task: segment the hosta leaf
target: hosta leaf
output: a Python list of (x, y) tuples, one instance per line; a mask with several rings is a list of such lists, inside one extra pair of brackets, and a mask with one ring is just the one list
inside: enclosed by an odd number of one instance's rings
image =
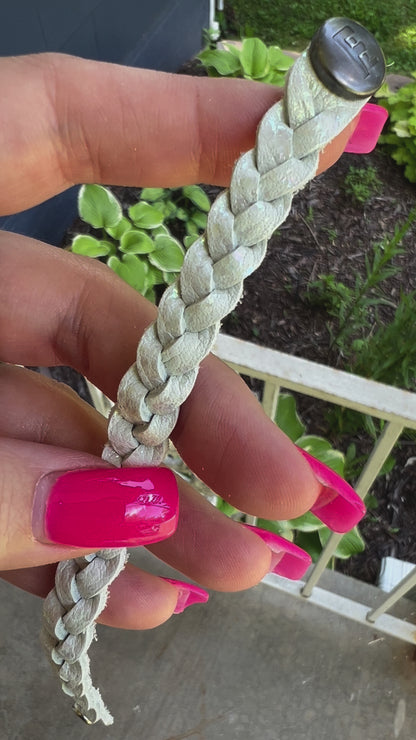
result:
[(296, 409), (296, 403), (294, 397), (290, 394), (281, 393), (279, 396), (275, 420), (276, 423), (279, 427), (292, 441), (296, 441), (305, 432), (305, 427), (298, 415)]
[(295, 529), (299, 531), (305, 532), (309, 532), (316, 531), (324, 526), (320, 520), (311, 512), (307, 512), (298, 518), (292, 519), (287, 522), (290, 528)]
[(140, 293), (144, 294), (148, 288), (146, 279), (147, 271), (147, 264), (134, 254), (124, 254), (121, 260), (113, 255), (107, 262), (108, 266), (116, 272), (123, 280)]
[(341, 451), (333, 449), (329, 441), (321, 437), (313, 435), (305, 435), (295, 441), (297, 445), (322, 462), (342, 476), (344, 471), (345, 457)]
[(164, 214), (159, 210), (149, 204), (149, 203), (142, 201), (135, 204), (128, 209), (129, 216), (137, 227), (144, 229), (152, 229), (162, 225), (164, 218)]
[[(335, 557), (342, 559), (347, 559), (354, 555), (364, 551), (365, 549), (365, 543), (357, 528), (356, 527), (343, 536), (339, 543), (335, 552)], [(318, 534), (322, 545), (324, 547), (328, 541), (332, 533), (329, 529), (325, 527), (319, 530)]]
[(149, 262), (158, 269), (168, 272), (176, 272), (180, 271), (184, 257), (184, 250), (182, 246), (177, 240), (170, 236), (159, 235), (155, 239), (156, 250), (149, 255)]
[(224, 51), (207, 49), (199, 54), (197, 58), (200, 60), (205, 67), (212, 67), (222, 76), (232, 76), (241, 70), (239, 58), (232, 52), (228, 50)]
[(208, 214), (196, 211), (192, 213), (192, 221), (197, 225), (198, 229), (203, 230), (206, 228), (207, 222), (207, 215)]
[(241, 54), (241, 62), (246, 76), (254, 79), (264, 77), (268, 73), (270, 68), (268, 56), (268, 51), (266, 46), (259, 38), (247, 38), (249, 39), (244, 39)]
[(147, 254), (151, 252), (155, 249), (155, 244), (153, 240), (146, 232), (138, 230), (130, 230), (121, 236), (120, 245), (120, 250), (125, 253), (130, 254)]
[(112, 249), (112, 244), (103, 240), (98, 240), (90, 235), (77, 235), (73, 240), (71, 247), (72, 252), (93, 258), (110, 255)]
[(290, 57), (286, 54), (277, 46), (271, 46), (268, 50), (270, 64), (272, 68), (276, 69), (280, 71), (287, 71), (294, 63), (294, 59)]
[(150, 202), (154, 202), (158, 200), (162, 199), (170, 192), (169, 189), (159, 188), (143, 188), (140, 195), (140, 199)]
[(191, 185), (183, 187), (183, 195), (189, 199), (195, 205), (202, 211), (207, 212), (210, 210), (210, 201), (208, 197), (201, 187), (197, 185)]
[(91, 184), (81, 186), (78, 195), (78, 208), (80, 217), (85, 221), (95, 228), (102, 228), (115, 227), (122, 219), (122, 209), (119, 202), (110, 190), (99, 185)]
[(106, 231), (112, 238), (116, 240), (120, 240), (123, 234), (127, 231), (132, 229), (132, 225), (131, 221), (127, 218), (123, 217), (119, 223), (114, 227), (106, 227)]

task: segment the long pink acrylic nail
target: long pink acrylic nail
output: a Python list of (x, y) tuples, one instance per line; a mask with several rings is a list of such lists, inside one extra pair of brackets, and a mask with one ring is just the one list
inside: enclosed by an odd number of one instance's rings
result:
[(209, 598), (209, 594), (202, 588), (186, 582), (174, 579), (163, 577), (163, 579), (175, 586), (178, 592), (177, 604), (174, 610), (174, 614), (182, 613), (185, 609), (192, 605), (199, 603), (206, 603)]
[(368, 103), (362, 108), (357, 125), (345, 148), (345, 152), (360, 154), (366, 154), (374, 150), (388, 116), (388, 111), (381, 106), (372, 103)]
[(97, 468), (45, 474), (39, 481), (35, 493), (32, 521), (32, 527), (35, 538), (43, 542), (88, 548), (98, 548), (136, 546), (157, 542), (171, 536), (176, 528), (178, 516), (178, 493), (175, 477), (170, 470), (163, 468)]
[(282, 537), (271, 532), (248, 524), (243, 524), (243, 526), (257, 534), (265, 543), (270, 549), (272, 553), (270, 572), (287, 578), (293, 580), (298, 580), (303, 576), (311, 564), (312, 560), (309, 554), (291, 542)]
[(317, 500), (310, 510), (326, 525), (335, 532), (344, 533), (353, 528), (362, 518), (366, 511), (364, 503), (354, 490), (341, 476), (301, 448), (298, 448), (303, 457), (307, 460), (315, 476), (321, 485), (321, 492)]

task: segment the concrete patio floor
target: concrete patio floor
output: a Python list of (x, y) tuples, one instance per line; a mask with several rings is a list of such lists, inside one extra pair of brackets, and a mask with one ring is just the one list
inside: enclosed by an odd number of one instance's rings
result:
[[(249, 592), (233, 594), (212, 594), (207, 605), (192, 607), (155, 630), (143, 633), (119, 631), (99, 626), (99, 642), (92, 647), (93, 676), (116, 720), (112, 727), (88, 726), (73, 714), (69, 697), (64, 697), (43, 655), (31, 625), (40, 623), (41, 601), (1, 582), (0, 587), (0, 740), (139, 740), (372, 740), (414, 740), (416, 736), (416, 667), (414, 647), (283, 594), (263, 583)], [(367, 603), (377, 603), (379, 590), (328, 572), (323, 585)], [(400, 609), (414, 621), (415, 603), (402, 601)], [(152, 562), (149, 568), (165, 575), (168, 571), (162, 564)]]

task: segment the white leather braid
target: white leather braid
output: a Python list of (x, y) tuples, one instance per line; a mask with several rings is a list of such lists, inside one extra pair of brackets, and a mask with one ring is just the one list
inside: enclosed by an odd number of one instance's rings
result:
[[(199, 365), (213, 345), (222, 319), (233, 309), (241, 297), (244, 278), (253, 272), (264, 258), (268, 239), (288, 215), (293, 197), (316, 173), (320, 152), (358, 113), (367, 100), (349, 101), (339, 98), (323, 87), (313, 71), (305, 52), (296, 62), (289, 75), (284, 101), (276, 104), (267, 112), (259, 126), (255, 148), (240, 157), (235, 167), (229, 191), (220, 194), (209, 212), (206, 234), (198, 239), (187, 252), (179, 280), (166, 290), (160, 303), (157, 320), (145, 332), (138, 346), (136, 362), (126, 373), (120, 383), (117, 400), (109, 422), (109, 440), (103, 454), (104, 459), (116, 466), (160, 465), (165, 456), (168, 438), (175, 425), (181, 405), (191, 392), (196, 379)], [(75, 709), (91, 723), (101, 719), (106, 725), (112, 720), (98, 693), (91, 685), (87, 650), (94, 636), (94, 623), (105, 604), (108, 586), (125, 564), (125, 550), (100, 551), (94, 556), (64, 563), (58, 567), (55, 590), (49, 595), (45, 605), (44, 640), (58, 670), (65, 691), (75, 698)]]

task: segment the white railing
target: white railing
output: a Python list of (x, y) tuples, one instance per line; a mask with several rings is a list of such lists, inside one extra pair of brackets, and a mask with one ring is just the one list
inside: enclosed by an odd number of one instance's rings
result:
[[(271, 419), (275, 418), (279, 393), (281, 388), (292, 390), (348, 408), (356, 410), (386, 421), (382, 433), (376, 442), (355, 488), (358, 494), (364, 499), (399, 437), (405, 428), (416, 429), (416, 394), (405, 391), (306, 360), (220, 334), (215, 344), (214, 353), (240, 374), (262, 380), (264, 384), (262, 403), (264, 410)], [(416, 585), (416, 567), (393, 589), (376, 609), (371, 609), (367, 606), (317, 587), (320, 578), (334, 554), (342, 535), (332, 534), (315, 566), (309, 571), (306, 582), (292, 582), (276, 576), (267, 576), (265, 582), (276, 588), (371, 627), (387, 634), (415, 644), (416, 640), (415, 625), (387, 614), (388, 610)]]

